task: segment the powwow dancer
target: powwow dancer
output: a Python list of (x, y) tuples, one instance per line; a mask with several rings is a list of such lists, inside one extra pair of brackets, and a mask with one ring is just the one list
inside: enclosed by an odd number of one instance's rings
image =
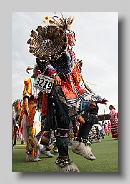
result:
[(12, 139), (13, 143), (13, 146), (16, 145), (16, 141), (18, 137), (17, 138), (19, 129), (18, 127), (20, 127), (19, 120), (20, 113), (22, 106), (22, 100), (20, 99), (15, 100), (12, 104), (12, 124), (13, 122), (12, 126), (13, 132), (12, 130), (12, 135), (13, 141)]
[(109, 114), (110, 116), (111, 128), (112, 138), (118, 139), (118, 115), (114, 106), (112, 105), (109, 106), (110, 112)]
[[(21, 124), (22, 122), (22, 124), (24, 128), (23, 131), (24, 129), (24, 136), (26, 144), (26, 161), (40, 161), (39, 154), (39, 148), (37, 144), (38, 142), (36, 138), (34, 138), (35, 133), (33, 125), (34, 123), (34, 119), (36, 111), (37, 103), (37, 102), (36, 98), (32, 95), (29, 95), (28, 97), (27, 93), (25, 94), (24, 92), (23, 96), (24, 94), (23, 100), (24, 114)], [(25, 90), (24, 91), (25, 93)]]
[(29, 52), (33, 54), (36, 58), (36, 62), (41, 72), (41, 75), (39, 75), (35, 84), (35, 87), (39, 89), (45, 93), (48, 93), (47, 98), (46, 119), (44, 128), (47, 132), (51, 132), (52, 129), (56, 130), (56, 142), (58, 149), (59, 156), (56, 158), (57, 171), (62, 172), (79, 172), (77, 167), (69, 157), (68, 148), (70, 141), (69, 134), (70, 136), (70, 131), (69, 127), (70, 122), (74, 122), (75, 118), (80, 123), (80, 127), (75, 139), (72, 143), (72, 152), (79, 154), (89, 160), (95, 160), (96, 158), (92, 153), (90, 148), (87, 144), (87, 140), (89, 132), (93, 124), (98, 122), (98, 103), (106, 104), (107, 100), (103, 99), (92, 92), (89, 87), (85, 85), (81, 73), (81, 69), (79, 63), (76, 58), (75, 54), (72, 49), (75, 44), (75, 33), (71, 29), (71, 25), (74, 19), (73, 17), (64, 18), (63, 15), (60, 17), (56, 16), (50, 17), (44, 17), (48, 24), (45, 26), (38, 26), (35, 32), (33, 29), (31, 32), (30, 39), (26, 42), (30, 45), (29, 48)]
[(37, 66), (35, 64), (34, 68), (29, 67), (26, 69), (27, 73), (29, 73), (28, 70), (32, 70), (33, 68), (33, 75), (29, 78), (25, 78), (24, 81), (23, 100), (23, 109), (24, 113), (21, 123), (22, 121), (22, 125), (25, 139), (26, 143), (26, 161), (40, 161), (41, 159), (39, 158), (40, 154), (40, 152), (44, 150), (44, 154), (45, 153), (47, 157), (53, 157), (54, 155), (50, 153), (50, 149), (48, 148), (44, 148), (44, 146), (39, 144), (39, 141), (41, 137), (44, 133), (44, 131), (40, 131), (36, 136), (35, 131), (35, 129), (34, 124), (40, 122), (41, 122), (41, 109), (40, 102), (42, 99), (41, 94), (40, 96), (40, 91), (34, 87), (35, 82), (37, 77), (40, 72)]

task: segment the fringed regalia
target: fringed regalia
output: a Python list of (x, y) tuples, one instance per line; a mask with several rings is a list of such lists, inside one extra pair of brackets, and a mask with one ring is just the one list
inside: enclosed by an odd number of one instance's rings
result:
[(33, 87), (35, 79), (37, 78), (31, 77), (33, 78), (26, 78), (24, 81), (23, 101), (23, 109), (25, 114), (23, 116), (22, 122), (23, 126), (24, 134), (26, 145), (26, 161), (38, 161), (40, 160), (38, 156), (39, 156), (39, 152), (38, 141), (35, 137), (35, 132), (33, 124), (34, 124), (34, 119), (37, 109), (36, 110), (37, 106), (36, 91), (34, 87)]
[[(32, 37), (26, 42), (30, 45), (29, 52), (36, 56), (36, 63), (40, 70), (43, 76), (48, 76), (51, 78), (55, 78), (55, 76), (59, 76), (61, 80), (61, 85), (53, 85), (51, 92), (46, 95), (45, 101), (47, 105), (44, 109), (46, 115), (46, 119), (45, 123), (44, 128), (47, 131), (54, 129), (56, 133), (56, 143), (58, 150), (59, 155), (56, 160), (56, 164), (59, 172), (79, 172), (78, 168), (77, 168), (73, 162), (69, 157), (68, 150), (68, 146), (70, 143), (70, 123), (72, 122), (74, 127), (76, 128), (75, 120), (79, 122), (79, 127), (78, 131), (75, 129), (74, 141), (72, 141), (72, 151), (83, 156), (84, 157), (89, 160), (96, 160), (95, 156), (92, 154), (91, 149), (87, 144), (87, 140), (89, 132), (93, 124), (98, 122), (98, 107), (97, 103), (105, 103), (106, 101), (99, 96), (95, 95), (89, 87), (85, 84), (81, 74), (81, 70), (82, 62), (76, 58), (75, 54), (72, 49), (76, 40), (75, 37), (75, 33), (69, 28), (73, 21), (73, 17), (65, 18), (63, 16), (60, 18), (55, 16), (48, 20), (50, 24), (44, 27), (40, 26), (37, 27), (36, 31), (32, 30), (30, 36)], [(44, 79), (40, 80), (38, 78), (37, 84), (39, 83), (41, 90), (41, 82), (43, 82), (45, 87)], [(42, 92), (45, 96), (46, 91)]]

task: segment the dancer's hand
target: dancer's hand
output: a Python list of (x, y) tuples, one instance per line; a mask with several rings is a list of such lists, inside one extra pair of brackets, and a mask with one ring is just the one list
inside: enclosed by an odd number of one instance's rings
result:
[(108, 100), (104, 99), (102, 99), (99, 103), (107, 105)]
[(97, 104), (94, 102), (90, 102), (90, 107), (93, 108), (98, 108)]
[(57, 75), (53, 77), (55, 81), (55, 85), (61, 85), (61, 80), (59, 76)]
[(82, 125), (86, 122), (85, 121), (84, 119), (80, 114), (77, 118), (80, 123), (80, 125)]

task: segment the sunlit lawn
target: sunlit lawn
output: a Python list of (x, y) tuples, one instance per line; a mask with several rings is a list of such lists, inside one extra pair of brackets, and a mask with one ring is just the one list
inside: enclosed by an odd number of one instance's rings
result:
[[(116, 140), (112, 139), (111, 134), (110, 136), (106, 136), (105, 139), (101, 139), (101, 143), (93, 143), (91, 146), (93, 154), (96, 156), (96, 160), (92, 161), (87, 160), (81, 156), (76, 154), (71, 151), (71, 145), (69, 148), (69, 153), (70, 157), (74, 162), (77, 166), (81, 173), (82, 172), (118, 172), (118, 140)], [(17, 141), (17, 143), (13, 150), (12, 155), (12, 171), (15, 172), (56, 172), (56, 167), (55, 162), (57, 155), (59, 154), (51, 152), (55, 155), (54, 156), (53, 158), (48, 158), (44, 155), (42, 154), (40, 155), (41, 161), (37, 162), (26, 162), (25, 159), (25, 144), (23, 145), (20, 144), (20, 141)]]

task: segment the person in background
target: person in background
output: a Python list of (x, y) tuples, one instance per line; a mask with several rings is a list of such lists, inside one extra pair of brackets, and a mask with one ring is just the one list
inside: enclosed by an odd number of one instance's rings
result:
[(14, 134), (13, 141), (14, 139), (13, 147), (16, 145), (18, 132), (18, 127), (17, 123), (15, 124), (14, 125)]
[(101, 123), (99, 122), (100, 127), (101, 127), (99, 132), (101, 137), (102, 137), (103, 140), (105, 138), (104, 127), (102, 124), (103, 124), (103, 122)]
[(111, 123), (112, 122), (108, 121), (108, 134), (107, 135), (109, 136), (111, 132)]
[(115, 107), (112, 105), (109, 106), (110, 114), (109, 112), (110, 117), (111, 127), (112, 138), (117, 139), (118, 139), (118, 113), (116, 111)]
[(106, 135), (108, 135), (108, 124), (105, 120), (104, 125), (105, 136)]

